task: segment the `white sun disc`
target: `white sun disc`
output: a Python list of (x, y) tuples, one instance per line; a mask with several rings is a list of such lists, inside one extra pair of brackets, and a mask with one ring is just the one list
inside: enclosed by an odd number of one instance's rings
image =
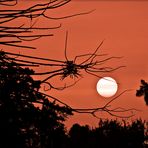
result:
[(113, 78), (109, 77), (104, 77), (100, 79), (97, 83), (97, 91), (101, 96), (106, 97), (111, 97), (115, 95), (117, 91), (118, 87), (117, 83)]

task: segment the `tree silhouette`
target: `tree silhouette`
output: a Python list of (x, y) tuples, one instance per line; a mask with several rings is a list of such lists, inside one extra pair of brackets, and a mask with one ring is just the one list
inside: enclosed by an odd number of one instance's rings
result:
[(89, 126), (85, 125), (87, 126), (81, 126), (78, 124), (74, 124), (71, 128), (68, 135), (69, 135), (70, 139), (70, 146), (68, 147), (74, 148), (80, 146), (78, 147), (82, 147), (89, 148), (90, 147), (89, 142), (90, 141), (91, 141), (90, 131)]
[[(40, 147), (45, 147), (50, 146), (51, 142), (53, 142), (52, 137), (56, 132), (64, 134), (64, 127), (63, 122), (67, 116), (72, 114), (71, 109), (66, 106), (60, 106), (53, 101), (49, 101), (47, 97), (43, 95), (38, 91), (41, 83), (38, 81), (36, 81), (29, 75), (34, 73), (34, 71), (27, 68), (22, 68), (15, 63), (5, 59), (6, 55), (1, 53), (0, 56), (0, 115), (1, 119), (0, 126), (0, 132), (1, 136), (0, 143), (1, 147), (22, 147), (26, 148), (27, 147), (31, 148)], [(55, 135), (58, 136), (58, 134)]]
[(144, 142), (146, 140), (146, 136), (145, 129), (147, 129), (146, 125), (147, 123), (146, 122), (141, 120), (142, 119), (138, 119), (134, 121), (131, 121), (131, 123), (127, 123), (125, 120), (121, 121), (115, 120), (103, 120), (101, 119), (98, 124), (98, 127), (92, 128), (92, 129), (88, 126), (82, 126), (78, 124), (74, 124), (71, 128), (69, 132), (70, 146), (68, 146), (72, 148), (82, 146), (80, 147), (91, 148), (98, 148), (96, 147), (102, 148), (106, 148), (110, 147), (117, 148), (141, 148), (145, 147)]
[[(69, 115), (75, 112), (78, 113), (85, 113), (90, 114), (97, 118), (98, 118), (97, 113), (103, 111), (115, 117), (125, 117), (125, 118), (133, 116), (133, 109), (125, 109), (121, 107), (112, 108), (111, 103), (126, 91), (124, 91), (100, 107), (94, 108), (73, 108), (59, 99), (45, 92), (52, 89), (61, 90), (65, 89), (74, 85), (81, 79), (84, 73), (92, 75), (101, 78), (100, 73), (109, 73), (125, 66), (109, 67), (104, 66), (105, 63), (113, 59), (119, 59), (122, 57), (106, 57), (106, 54), (98, 54), (98, 52), (103, 43), (103, 40), (93, 52), (75, 56), (74, 59), (69, 59), (67, 53), (68, 31), (66, 33), (64, 54), (65, 52), (65, 60), (51, 59), (27, 55), (23, 55), (19, 53), (4, 51), (9, 46), (14, 47), (34, 49), (36, 48), (25, 44), (26, 42), (36, 40), (42, 37), (53, 36), (53, 33), (46, 33), (54, 29), (59, 29), (62, 25), (51, 27), (37, 27), (37, 18), (42, 17), (45, 19), (51, 20), (64, 19), (80, 15), (92, 13), (92, 11), (54, 18), (48, 15), (47, 11), (58, 8), (67, 4), (71, 0), (51, 0), (48, 2), (39, 3), (23, 9), (16, 9), (15, 6), (19, 5), (19, 1), (15, 0), (0, 0), (0, 37), (1, 38), (0, 45), (5, 48), (0, 53), (0, 116), (1, 120), (0, 125), (0, 147), (5, 148), (15, 147), (16, 148), (46, 148), (48, 147), (53, 148), (62, 147), (62, 148), (78, 146), (85, 147), (110, 147), (104, 140), (108, 140), (109, 144), (120, 147), (118, 144), (114, 144), (111, 137), (118, 138), (118, 136), (113, 136), (115, 132), (116, 135), (121, 134), (121, 127), (119, 123), (115, 121), (100, 123), (101, 128), (91, 131), (88, 126), (84, 126), (74, 125), (67, 136), (66, 133), (65, 128), (63, 123)], [(49, 81), (56, 77), (63, 81), (69, 77), (74, 80), (74, 83), (57, 87)], [(42, 66), (55, 69), (52, 71), (46, 71), (40, 72), (30, 69), (30, 67), (42, 67)], [(30, 25), (23, 23), (19, 26), (12, 22), (22, 18), (25, 19), (30, 20)], [(40, 76), (42, 80), (34, 80), (32, 77), (36, 75)], [(131, 113), (126, 116), (119, 116), (118, 113), (122, 113), (124, 112)], [(39, 90), (44, 84), (44, 93)], [(133, 131), (137, 128), (137, 124), (133, 127)], [(141, 138), (143, 135), (140, 132)], [(99, 142), (97, 141), (99, 136)], [(139, 129), (142, 128), (138, 126)]]
[(148, 83), (143, 80), (141, 80), (141, 85), (139, 90), (137, 90), (136, 95), (137, 96), (139, 97), (144, 96), (144, 99), (147, 106), (148, 104)]
[[(36, 75), (43, 76), (47, 76), (43, 80), (39, 81), (40, 85), (44, 85), (44, 89), (45, 93), (41, 92), (40, 93), (45, 96), (59, 103), (69, 107), (73, 112), (80, 113), (85, 113), (90, 114), (95, 117), (98, 118), (98, 112), (103, 111), (113, 116), (119, 117), (122, 118), (127, 118), (133, 116), (136, 109), (133, 108), (127, 109), (121, 107), (117, 107), (113, 108), (110, 104), (114, 101), (124, 93), (129, 90), (126, 90), (114, 97), (102, 106), (101, 107), (91, 108), (72, 108), (67, 104), (63, 102), (59, 99), (46, 93), (46, 91), (48, 91), (52, 89), (61, 90), (65, 89), (74, 85), (79, 81), (82, 76), (81, 73), (83, 71), (91, 75), (99, 77), (99, 73), (104, 72), (110, 72), (120, 68), (122, 66), (115, 68), (110, 67), (110, 70), (106, 70), (106, 68), (101, 66), (102, 67), (96, 67), (101, 64), (101, 65), (106, 61), (116, 58), (121, 58), (119, 57), (115, 57), (105, 58), (104, 60), (96, 61), (95, 57), (101, 56), (103, 55), (96, 54), (96, 53), (103, 42), (101, 42), (101, 43), (97, 48), (92, 54), (86, 54), (74, 57), (76, 59), (79, 57), (85, 56), (89, 56), (87, 58), (80, 63), (75, 63), (75, 61), (64, 61), (53, 59), (42, 58), (25, 55), (18, 54), (7, 52), (3, 52), (2, 50), (2, 53), (6, 55), (4, 58), (6, 60), (10, 60), (11, 62), (15, 62), (17, 65), (22, 66), (38, 66), (36, 67), (44, 66), (53, 67), (56, 69), (52, 71), (40, 72), (36, 72), (29, 74), (33, 76)], [(65, 84), (64, 86), (55, 87), (49, 80), (56, 77), (57, 77), (61, 80), (63, 80), (67, 78), (68, 77), (72, 78), (75, 82), (69, 85)], [(124, 112), (128, 113), (126, 114), (128, 115), (119, 115), (119, 113), (123, 113)], [(22, 58), (27, 58), (25, 59), (19, 59), (19, 57)], [(41, 62), (38, 61), (40, 60)]]
[[(65, 55), (65, 60), (50, 59), (21, 54), (13, 52), (13, 53), (3, 50), (0, 54), (4, 54), (7, 56), (3, 56), (4, 60), (14, 63), (19, 66), (24, 67), (47, 67), (50, 69), (51, 66), (55, 70), (51, 71), (45, 71), (41, 72), (35, 71), (29, 75), (33, 76), (36, 75), (45, 77), (39, 81), (38, 80), (39, 85), (44, 85), (44, 91), (48, 91), (52, 89), (61, 90), (72, 86), (76, 84), (82, 77), (82, 73), (86, 73), (101, 78), (100, 73), (105, 73), (112, 72), (126, 66), (108, 67), (104, 66), (105, 63), (113, 59), (119, 59), (122, 57), (116, 57), (112, 56), (106, 57), (106, 54), (97, 54), (102, 45), (104, 41), (103, 40), (93, 52), (75, 56), (72, 60), (68, 57), (67, 53), (68, 31), (66, 32), (65, 47), (64, 51)], [(19, 1), (15, 0), (4, 0), (0, 2), (0, 5), (3, 9), (0, 10), (0, 31), (1, 29), (0, 36), (1, 40), (0, 45), (6, 45), (6, 47), (11, 46), (15, 47), (28, 48), (35, 49), (32, 46), (24, 45), (24, 41), (32, 41), (44, 37), (54, 35), (52, 34), (47, 34), (47, 30), (54, 29), (58, 29), (61, 25), (54, 27), (40, 28), (42, 27), (36, 27), (37, 22), (37, 18), (42, 17), (45, 19), (51, 20), (64, 19), (80, 15), (88, 14), (93, 11), (84, 12), (66, 16), (61, 17), (57, 17), (57, 18), (49, 16), (47, 12), (52, 9), (56, 9), (67, 4), (71, 0), (51, 0), (47, 3), (43, 2), (44, 3), (35, 4), (27, 8), (21, 9), (17, 9), (13, 6), (19, 5)], [(113, 116), (120, 117), (124, 117), (126, 118), (134, 115), (133, 111), (136, 109), (125, 109), (121, 107), (112, 108), (111, 103), (117, 99), (121, 95), (127, 91), (124, 91), (117, 96), (113, 98), (101, 107), (93, 108), (72, 108), (63, 102), (59, 99), (46, 93), (41, 92), (39, 93), (59, 103), (69, 107), (73, 112), (82, 113), (87, 113), (93, 115), (94, 117), (98, 117), (97, 113), (101, 111), (107, 112), (109, 114)], [(63, 86), (55, 87), (49, 80), (56, 77), (59, 77), (59, 79), (64, 81), (68, 77), (72, 78), (75, 81), (71, 84), (66, 84)], [(15, 23), (13, 27), (11, 22), (21, 18), (29, 19), (31, 23), (27, 26), (24, 24), (17, 26)], [(127, 116), (121, 116), (117, 114), (123, 112), (127, 112)], [(5, 9), (1, 6), (6, 6), (6, 9)], [(40, 31), (46, 31), (42, 33)]]

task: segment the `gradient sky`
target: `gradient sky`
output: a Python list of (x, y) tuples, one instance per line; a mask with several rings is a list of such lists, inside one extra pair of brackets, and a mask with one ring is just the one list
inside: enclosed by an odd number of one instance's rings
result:
[[(49, 20), (41, 18), (37, 21), (39, 26), (54, 26), (62, 23), (62, 27), (57, 30), (51, 30), (54, 36), (41, 39), (32, 43), (30, 43), (38, 48), (35, 51), (23, 49), (24, 50), (18, 50), (20, 53), (49, 58), (60, 59), (64, 60), (64, 48), (66, 31), (68, 31), (68, 44), (67, 51), (69, 59), (73, 59), (76, 55), (93, 52), (103, 39), (105, 40), (99, 51), (99, 54), (106, 53), (110, 56), (123, 56), (123, 59), (115, 59), (111, 62), (107, 62), (105, 66), (118, 66), (125, 65), (126, 67), (111, 73), (101, 74), (99, 76), (109, 76), (114, 78), (119, 84), (118, 94), (126, 89), (131, 89), (133, 90), (124, 94), (113, 103), (113, 106), (128, 108), (134, 108), (142, 110), (135, 115), (132, 119), (141, 117), (146, 120), (148, 120), (148, 108), (145, 104), (143, 97), (139, 98), (135, 96), (136, 92), (140, 85), (140, 79), (148, 80), (148, 62), (147, 64), (148, 53), (148, 2), (144, 1), (109, 1), (73, 0), (72, 2), (58, 9), (49, 11), (49, 16), (58, 17), (82, 12), (86, 12), (95, 9), (92, 13), (62, 20)], [(98, 107), (104, 104), (108, 100), (98, 95), (96, 91), (96, 83), (100, 79), (84, 73), (83, 79), (74, 86), (63, 91), (51, 90), (50, 94), (59, 98), (70, 105), (75, 108), (85, 108)], [(88, 124), (92, 126), (96, 126), (99, 120), (87, 114), (76, 114), (69, 118), (66, 123), (68, 127), (73, 123)], [(100, 117), (106, 118), (107, 117), (111, 118), (113, 117), (99, 113)], [(22, 7), (30, 5), (25, 1)], [(61, 85), (60, 80), (56, 82), (56, 86)], [(10, 48), (9, 51), (13, 51)]]

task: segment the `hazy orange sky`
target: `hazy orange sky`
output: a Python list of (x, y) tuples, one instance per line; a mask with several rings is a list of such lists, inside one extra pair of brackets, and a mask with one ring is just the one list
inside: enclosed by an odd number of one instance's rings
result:
[[(119, 84), (118, 94), (126, 89), (133, 89), (133, 90), (124, 94), (113, 103), (114, 106), (119, 107), (118, 106), (126, 108), (136, 108), (142, 110), (141, 112), (136, 112), (135, 118), (141, 117), (146, 120), (148, 120), (148, 108), (145, 104), (143, 97), (139, 98), (135, 96), (136, 92), (136, 89), (139, 89), (141, 79), (148, 81), (148, 62), (147, 64), (148, 53), (148, 2), (144, 1), (118, 1), (74, 0), (72, 2), (60, 8), (53, 10), (49, 10), (48, 12), (50, 16), (57, 17), (88, 11), (95, 9), (92, 13), (62, 20), (49, 20), (41, 18), (38, 22), (40, 26), (54, 26), (62, 23), (62, 27), (56, 30), (51, 30), (54, 36), (41, 39), (32, 43), (37, 49), (33, 51), (24, 49), (19, 50), (20, 53), (49, 58), (64, 59), (64, 54), (65, 34), (68, 30), (68, 45), (67, 50), (69, 59), (73, 59), (76, 55), (93, 52), (103, 39), (105, 40), (99, 51), (100, 54), (105, 53), (109, 54), (109, 56), (123, 56), (123, 59), (114, 59), (112, 63), (108, 61), (107, 65), (116, 66), (126, 65), (126, 68), (121, 69), (111, 73), (100, 74), (100, 76), (109, 76), (114, 78)], [(59, 98), (63, 101), (75, 108), (85, 108), (98, 107), (107, 101), (96, 92), (96, 84), (99, 78), (85, 74), (83, 79), (74, 86), (63, 91), (53, 90), (49, 93)], [(67, 120), (67, 125), (69, 126), (73, 123), (88, 124), (92, 126), (96, 126), (99, 120), (87, 114), (76, 114)], [(22, 7), (30, 5), (24, 1)], [(100, 117), (110, 117), (100, 113)], [(58, 81), (56, 85), (58, 86)]]

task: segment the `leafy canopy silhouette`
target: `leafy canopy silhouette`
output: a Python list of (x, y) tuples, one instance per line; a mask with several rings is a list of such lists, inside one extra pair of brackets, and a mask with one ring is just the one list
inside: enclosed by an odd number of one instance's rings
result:
[[(64, 16), (56, 17), (51, 16), (50, 10), (55, 10), (65, 5), (72, 0), (50, 0), (46, 2), (42, 2), (38, 3), (36, 0), (28, 5), (19, 8), (19, 5), (23, 5), (23, 1), (13, 0), (2, 0), (0, 3), (0, 36), (1, 40), (0, 45), (5, 48), (3, 50), (7, 56), (3, 57), (5, 61), (9, 60), (14, 64), (18, 66), (25, 67), (36, 67), (44, 69), (44, 71), (37, 70), (31, 73), (29, 69), (28, 72), (31, 76), (35, 75), (40, 76), (41, 81), (33, 82), (36, 91), (38, 90), (41, 82), (46, 88), (43, 90), (48, 91), (52, 89), (61, 90), (70, 87), (74, 85), (82, 78), (84, 72), (85, 73), (96, 77), (101, 78), (100, 73), (107, 73), (112, 72), (124, 67), (124, 66), (110, 67), (112, 66), (102, 66), (107, 62), (113, 59), (120, 59), (121, 57), (112, 56), (104, 57), (108, 54), (98, 54), (98, 52), (103, 43), (103, 41), (98, 45), (96, 49), (92, 52), (80, 55), (76, 55), (73, 59), (70, 59), (67, 54), (68, 31), (66, 31), (65, 47), (64, 52), (65, 59), (63, 60), (52, 59), (37, 57), (29, 55), (24, 55), (20, 53), (5, 51), (9, 49), (8, 47), (26, 49), (37, 49), (29, 44), (25, 44), (44, 37), (53, 36), (52, 30), (62, 27), (62, 23), (57, 26), (46, 26), (40, 27), (38, 23), (38, 19), (42, 18), (47, 21), (60, 20), (82, 15), (90, 14), (94, 10)], [(133, 116), (135, 109), (125, 109), (121, 107), (117, 107), (113, 108), (110, 104), (126, 91), (124, 91), (114, 98), (113, 98), (101, 107), (91, 108), (72, 108), (68, 105), (60, 100), (46, 93), (39, 93), (41, 94), (71, 109), (73, 112), (90, 114), (95, 117), (99, 118), (98, 112), (103, 111), (113, 116), (120, 117), (125, 117), (125, 118)], [(52, 84), (50, 80), (56, 77), (60, 77), (60, 79), (64, 81), (68, 77), (72, 78), (73, 83), (69, 85), (65, 84), (64, 86), (57, 87)], [(17, 88), (20, 93), (24, 93), (25, 89), (22, 87), (28, 87), (28, 89), (31, 89), (34, 95), (39, 95), (32, 90), (32, 86), (30, 82), (22, 86), (24, 84), (18, 84), (21, 86)], [(118, 114), (123, 112), (128, 114), (122, 116)], [(36, 100), (35, 103), (41, 103), (40, 100)], [(17, 25), (18, 20), (21, 24)], [(25, 21), (30, 21), (30, 23), (26, 23)], [(47, 71), (45, 69), (53, 69)]]
[(71, 109), (65, 106), (60, 106), (53, 101), (49, 101), (49, 99), (43, 95), (38, 91), (40, 87), (40, 81), (35, 81), (30, 75), (34, 73), (34, 71), (27, 68), (22, 68), (15, 63), (5, 59), (5, 54), (1, 52), (0, 57), (0, 115), (1, 119), (0, 126), (0, 132), (1, 138), (0, 147), (9, 147), (13, 146), (22, 147), (46, 147), (49, 143), (54, 132), (61, 131), (64, 133), (64, 125), (63, 123), (68, 115), (72, 115)]
[(125, 120), (120, 121), (116, 120), (112, 120), (106, 119), (108, 120), (101, 120), (103, 119), (99, 120), (98, 127), (92, 128), (86, 125), (84, 126), (78, 124), (74, 124), (71, 128), (68, 134), (70, 138), (70, 148), (82, 147), (89, 148), (107, 148), (111, 147), (116, 148), (143, 148), (147, 146), (145, 143), (148, 139), (147, 137), (148, 131), (145, 131), (148, 129), (147, 125), (148, 123), (139, 119), (136, 120), (129, 123)]
[(136, 91), (136, 96), (137, 96), (139, 97), (144, 96), (144, 100), (147, 106), (148, 106), (148, 83), (143, 80), (141, 80), (141, 84), (140, 89)]

